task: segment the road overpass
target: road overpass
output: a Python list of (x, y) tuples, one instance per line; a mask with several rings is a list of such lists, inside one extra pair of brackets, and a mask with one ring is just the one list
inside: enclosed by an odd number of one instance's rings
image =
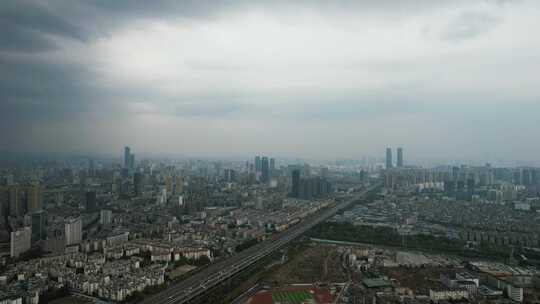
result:
[(364, 198), (368, 192), (378, 187), (378, 184), (343, 202), (339, 202), (334, 206), (320, 211), (316, 214), (281, 233), (276, 238), (262, 242), (228, 258), (212, 264), (184, 280), (170, 286), (165, 290), (157, 294), (150, 296), (142, 301), (143, 304), (182, 304), (187, 303), (203, 295), (210, 289), (218, 285), (254, 264), (282, 247), (318, 224), (328, 219), (340, 211), (348, 207), (353, 203)]

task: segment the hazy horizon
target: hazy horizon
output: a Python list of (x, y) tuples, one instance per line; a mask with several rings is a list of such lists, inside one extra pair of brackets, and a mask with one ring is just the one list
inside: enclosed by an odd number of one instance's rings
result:
[(383, 157), (385, 147), (404, 147), (406, 160), (434, 159), (527, 161), (537, 163), (540, 150), (537, 132), (540, 128), (540, 90), (538, 86), (540, 63), (540, 39), (533, 30), (540, 27), (540, 3), (535, 1), (462, 1), (377, 1), (271, 1), (231, 1), (215, 4), (198, 1), (164, 1), (142, 2), (118, 1), (4, 1), (0, 3), (0, 65), (0, 152), (19, 153), (121, 155), (123, 146), (128, 144), (139, 154), (236, 157), (259, 154), (317, 159), (359, 159), (363, 156)]

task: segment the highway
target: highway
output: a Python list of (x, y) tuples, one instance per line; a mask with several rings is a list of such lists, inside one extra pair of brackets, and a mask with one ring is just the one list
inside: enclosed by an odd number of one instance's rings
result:
[(150, 296), (142, 301), (143, 304), (181, 304), (186, 303), (202, 295), (208, 290), (217, 285), (223, 282), (269, 255), (304, 233), (318, 224), (326, 220), (353, 203), (361, 199), (371, 190), (377, 187), (376, 185), (353, 197), (343, 202), (338, 203), (333, 207), (322, 210), (294, 226), (279, 234), (277, 238), (264, 241), (228, 258), (212, 264), (191, 276), (175, 284), (170, 286), (165, 290), (157, 294)]

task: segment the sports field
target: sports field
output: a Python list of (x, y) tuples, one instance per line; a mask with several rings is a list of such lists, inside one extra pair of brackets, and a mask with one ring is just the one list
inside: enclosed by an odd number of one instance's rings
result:
[(306, 291), (280, 291), (272, 293), (272, 299), (274, 303), (291, 304), (316, 303), (312, 295), (309, 291), (305, 290)]

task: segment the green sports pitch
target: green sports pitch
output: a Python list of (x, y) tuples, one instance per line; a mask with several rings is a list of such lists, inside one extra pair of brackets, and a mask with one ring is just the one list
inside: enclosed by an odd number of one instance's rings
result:
[(309, 291), (281, 291), (279, 292), (272, 293), (272, 297), (273, 303), (278, 304), (295, 304), (312, 303), (316, 303), (312, 295)]

